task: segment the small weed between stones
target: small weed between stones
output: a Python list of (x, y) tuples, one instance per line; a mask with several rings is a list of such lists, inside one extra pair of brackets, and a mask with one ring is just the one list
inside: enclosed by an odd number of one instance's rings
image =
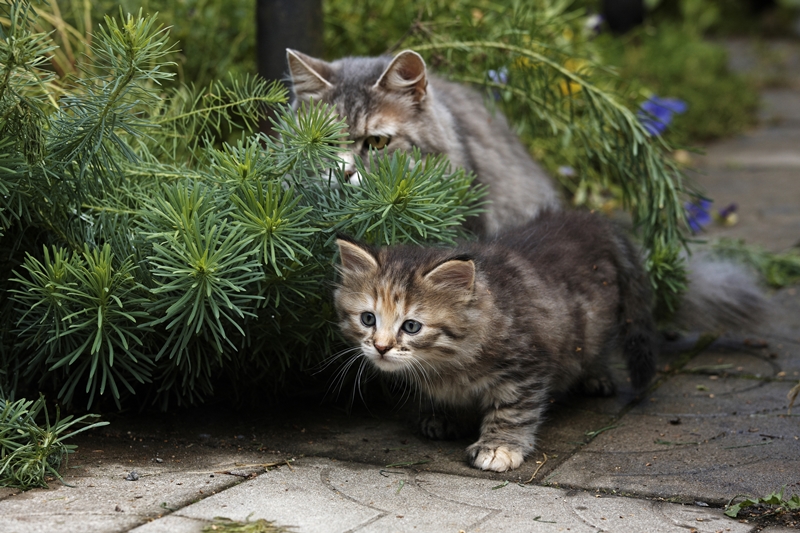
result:
[(212, 523), (204, 527), (202, 533), (215, 533), (219, 532), (224, 533), (289, 533), (293, 526), (276, 526), (270, 521), (264, 519), (260, 519), (250, 522), (249, 518), (244, 522), (238, 522), (222, 517), (216, 517)]
[[(760, 531), (771, 525), (779, 525), (794, 528), (800, 527), (800, 495), (795, 494), (788, 498), (784, 498), (785, 487), (779, 491), (760, 498), (754, 498), (737, 495), (726, 505), (725, 514), (731, 517), (754, 522), (758, 524), (756, 531)], [(733, 501), (741, 497), (745, 498), (738, 503), (732, 505)]]

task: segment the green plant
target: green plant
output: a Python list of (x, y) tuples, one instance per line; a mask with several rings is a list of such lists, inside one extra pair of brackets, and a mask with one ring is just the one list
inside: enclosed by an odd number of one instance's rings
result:
[(778, 492), (774, 492), (766, 496), (757, 498), (745, 497), (742, 501), (732, 505), (732, 502), (743, 495), (737, 495), (726, 505), (725, 514), (730, 517), (735, 518), (742, 509), (759, 504), (773, 507), (778, 512), (800, 510), (800, 495), (796, 494), (792, 495), (791, 498), (784, 498), (785, 486)]
[(295, 528), (291, 526), (276, 526), (273, 522), (262, 519), (258, 519), (254, 521), (247, 520), (243, 522), (239, 522), (223, 517), (216, 517), (211, 524), (204, 526), (203, 533), (211, 533), (215, 532), (228, 533), (288, 533)]
[(721, 239), (712, 243), (711, 247), (714, 253), (722, 257), (727, 257), (750, 266), (760, 274), (766, 283), (773, 287), (778, 288), (794, 284), (800, 281), (800, 253), (793, 251), (778, 253), (769, 252), (757, 246), (745, 244), (743, 240)]
[[(22, 399), (15, 401), (7, 400), (0, 392), (0, 486), (15, 488), (26, 490), (36, 487), (46, 487), (46, 476), (51, 475), (63, 481), (58, 470), (77, 446), (63, 442), (71, 437), (89, 429), (107, 425), (107, 421), (90, 423), (98, 415), (87, 415), (77, 418), (70, 416), (61, 418), (58, 410), (52, 425), (46, 407), (44, 397), (40, 397), (35, 401)], [(44, 423), (43, 427), (37, 420), (44, 411)]]
[[(5, 336), (4, 354), (22, 386), (51, 389), (62, 403), (91, 406), (107, 398), (119, 407), (135, 393), (161, 405), (195, 403), (211, 395), (222, 382), (236, 395), (251, 386), (275, 388), (289, 372), (303, 371), (334, 351), (338, 341), (329, 296), (336, 231), (348, 232), (380, 245), (395, 241), (450, 242), (465, 235), (461, 222), (477, 213), (481, 191), (463, 171), (450, 172), (444, 158), (405, 154), (377, 160), (361, 188), (344, 183), (339, 162), (344, 125), (327, 107), (314, 105), (298, 115), (285, 105), (286, 91), (279, 85), (234, 75), (226, 84), (212, 83), (204, 89), (164, 88), (172, 45), (153, 17), (107, 18), (97, 30), (79, 71), (84, 77), (66, 80), (52, 75), (46, 67), (52, 46), (48, 35), (30, 31), (37, 13), (24, 1), (9, 4), (7, 29), (0, 41), (0, 129), (4, 134), (0, 147), (4, 257), (7, 275), (0, 279), (4, 316), (13, 326)], [(271, 108), (278, 139), (256, 132)], [(232, 131), (239, 140), (225, 143)]]

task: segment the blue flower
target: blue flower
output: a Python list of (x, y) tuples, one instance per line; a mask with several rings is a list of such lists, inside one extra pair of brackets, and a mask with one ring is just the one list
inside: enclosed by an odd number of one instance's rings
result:
[(559, 166), (557, 170), (558, 174), (565, 177), (572, 177), (576, 176), (576, 172), (574, 168), (570, 166)]
[(690, 229), (695, 234), (701, 231), (703, 227), (709, 224), (712, 220), (710, 209), (712, 202), (711, 200), (701, 199), (699, 201), (693, 202), (688, 202), (684, 205), (686, 213), (686, 219)]
[(674, 98), (661, 98), (654, 95), (640, 105), (640, 109), (637, 113), (637, 117), (647, 131), (652, 135), (659, 135), (664, 132), (667, 126), (672, 120), (673, 114), (682, 114), (687, 110), (688, 106), (684, 101)]
[(738, 207), (737, 203), (732, 203), (724, 208), (719, 210), (719, 216), (723, 221), (732, 215), (737, 211)]
[(487, 74), (490, 80), (494, 82), (502, 85), (506, 85), (508, 81), (508, 69), (504, 66), (497, 70), (488, 70)]
[(735, 225), (738, 221), (738, 217), (736, 211), (738, 210), (738, 206), (736, 203), (732, 203), (724, 208), (719, 210), (714, 219), (724, 225), (730, 226)]
[(601, 33), (604, 21), (604, 17), (600, 14), (593, 14), (588, 16), (584, 22), (584, 31), (591, 36), (595, 36)]

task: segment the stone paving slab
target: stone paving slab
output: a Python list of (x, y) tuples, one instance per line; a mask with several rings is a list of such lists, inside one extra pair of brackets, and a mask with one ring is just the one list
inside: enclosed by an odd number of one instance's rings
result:
[[(775, 127), (746, 133), (720, 143), (707, 146), (705, 155), (695, 159), (701, 169), (715, 169), (728, 171), (780, 169), (795, 170), (800, 168), (800, 129), (792, 128)], [(791, 101), (796, 106), (800, 115), (800, 91), (783, 94), (781, 105)], [(728, 174), (731, 178), (731, 186), (736, 187), (732, 174)]]
[[(750, 39), (727, 39), (721, 43), (728, 49), (728, 64), (731, 69), (744, 74), (763, 86), (788, 88), (797, 87), (800, 80), (800, 54), (797, 40), (787, 39), (775, 39), (754, 41)], [(766, 88), (760, 92), (770, 92), (775, 89)]]
[[(31, 533), (75, 530), (67, 526), (79, 524), (81, 533), (93, 533), (126, 531), (148, 520), (154, 519), (240, 482), (254, 467), (241, 467), (242, 456), (203, 453), (198, 456), (199, 461), (182, 463), (157, 462), (136, 457), (128, 463), (87, 459), (83, 461), (72, 459), (64, 480), (70, 487), (53, 481), (50, 489), (36, 489), (8, 496), (0, 501), (0, 514), (3, 518), (0, 527), (2, 533)], [(139, 477), (136, 481), (125, 480), (133, 469)], [(91, 451), (84, 451), (82, 455), (91, 455)], [(238, 475), (221, 473), (232, 472)]]
[(796, 492), (800, 489), (800, 417), (786, 414), (787, 403), (786, 394), (793, 384), (749, 379), (723, 378), (712, 380), (703, 375), (683, 375), (678, 379), (670, 379), (654, 392), (649, 399), (618, 420), (614, 429), (604, 432), (561, 465), (544, 481), (559, 485), (689, 501), (699, 500), (723, 505), (735, 494), (762, 495), (786, 485)]
[(800, 127), (800, 107), (798, 95), (800, 88), (788, 89), (774, 89), (762, 91), (761, 96), (761, 108), (759, 114), (761, 122), (768, 125), (772, 128), (779, 128), (783, 129), (796, 128)]
[[(800, 176), (800, 166), (796, 169), (711, 169), (702, 177), (695, 177), (697, 181), (714, 201), (713, 209), (721, 209), (734, 203), (738, 206), (737, 214), (738, 222), (735, 226), (710, 225), (701, 237), (743, 239), (750, 244), (756, 244), (772, 251), (783, 251), (797, 245), (800, 240), (800, 189), (796, 184)], [(800, 159), (800, 134), (796, 139)]]
[(726, 531), (746, 533), (752, 527), (727, 518), (717, 509), (639, 500), (512, 483), (505, 484), (490, 480), (397, 469), (387, 471), (371, 466), (320, 459), (305, 459), (295, 463), (293, 469), (281, 467), (134, 530), (138, 533), (199, 533), (203, 525), (216, 517), (244, 520), (266, 519), (280, 525), (292, 526), (300, 533), (371, 532), (487, 532), (566, 531), (577, 532), (618, 531), (649, 533), (681, 531), (711, 532)]
[[(424, 469), (460, 475), (488, 477), (494, 479), (528, 480), (539, 466), (535, 461), (543, 459), (543, 453), (547, 454), (548, 460), (540, 470), (537, 479), (541, 479), (587, 440), (587, 432), (596, 431), (612, 423), (618, 412), (635, 398), (620, 376), (620, 393), (612, 398), (567, 397), (554, 402), (540, 431), (536, 453), (517, 470), (502, 474), (481, 472), (469, 466), (465, 460), (465, 448), (475, 440), (469, 437), (451, 441), (436, 441), (423, 437), (418, 431), (416, 422), (417, 408), (409, 405), (399, 411), (389, 405), (378, 403), (369, 406), (369, 412), (361, 405), (356, 405), (353, 414), (347, 414), (330, 405), (300, 407), (286, 410), (280, 415), (273, 415), (262, 421), (256, 413), (241, 414), (241, 424), (256, 425), (256, 440), (264, 445), (268, 451), (279, 452), (283, 457), (301, 456), (326, 457), (381, 466), (399, 463), (422, 463)], [(244, 431), (231, 416), (219, 421), (213, 435)], [(187, 427), (186, 433), (196, 431)], [(216, 415), (207, 418), (217, 420)]]
[(130, 531), (138, 533), (201, 533), (203, 528), (209, 524), (209, 521), (190, 518), (174, 515), (168, 515), (159, 518), (131, 530)]
[(258, 477), (249, 483), (245, 483), (178, 511), (175, 516), (211, 521), (216, 517), (223, 517), (238, 521), (265, 519), (272, 521), (279, 525), (292, 526), (305, 533), (321, 533), (352, 530), (372, 522), (385, 515), (385, 511), (353, 500), (334, 490), (323, 480), (323, 476), (329, 476), (333, 466), (350, 470), (344, 462), (336, 465), (334, 461), (307, 459), (292, 468), (278, 468)]

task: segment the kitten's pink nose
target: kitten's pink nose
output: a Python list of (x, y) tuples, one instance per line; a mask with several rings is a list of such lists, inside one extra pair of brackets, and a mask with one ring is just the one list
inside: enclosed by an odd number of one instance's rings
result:
[(391, 347), (390, 345), (385, 345), (374, 343), (374, 348), (378, 351), (380, 355), (384, 355)]

